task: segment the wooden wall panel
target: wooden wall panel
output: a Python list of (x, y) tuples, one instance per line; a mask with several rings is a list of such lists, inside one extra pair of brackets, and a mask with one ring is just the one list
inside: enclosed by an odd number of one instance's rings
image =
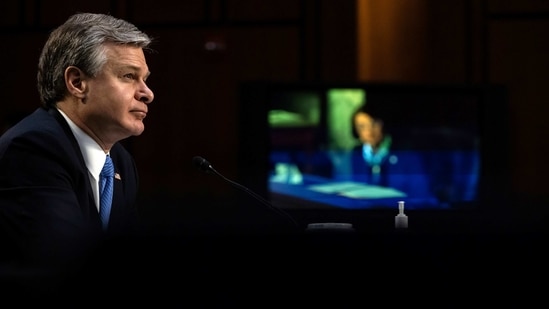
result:
[(509, 89), (510, 100), (511, 136), (504, 136), (500, 137), (510, 139), (512, 144), (513, 180), (515, 190), (522, 195), (547, 196), (547, 176), (549, 172), (549, 165), (546, 160), (549, 156), (549, 143), (547, 137), (549, 126), (547, 119), (549, 112), (549, 93), (546, 89), (549, 84), (549, 77), (547, 73), (549, 68), (549, 40), (549, 19), (543, 20), (514, 20), (499, 20), (490, 22), (488, 29), (489, 75), (490, 81), (507, 85)]
[(22, 3), (17, 1), (2, 1), (0, 4), (0, 12), (2, 12), (2, 18), (0, 18), (0, 27), (13, 27), (17, 26), (21, 24), (21, 18), (23, 14), (24, 10), (23, 9), (24, 7)]
[(514, 14), (531, 13), (540, 13), (542, 12), (549, 13), (549, 1), (541, 0), (523, 0), (519, 1), (513, 0), (487, 0), (486, 5), (487, 11), (491, 13), (510, 13)]
[(48, 1), (39, 1), (37, 9), (39, 13), (37, 17), (39, 27), (53, 28), (64, 22), (68, 17), (78, 12), (84, 12), (112, 14), (119, 17), (125, 17), (119, 15), (112, 11), (111, 2), (113, 2), (108, 0), (88, 1), (74, 1), (52, 0)]
[(356, 80), (357, 74), (357, 27), (356, 4), (352, 1), (331, 1), (320, 1), (317, 5), (319, 6), (318, 11), (323, 18), (318, 21), (318, 41), (316, 47), (318, 48), (314, 53), (318, 55), (318, 62), (313, 66), (320, 70), (319, 74), (313, 78), (326, 81), (343, 81)]
[(396, 0), (379, 1), (375, 0), (362, 0), (358, 2), (357, 23), (357, 42), (358, 79), (363, 80), (439, 83), (462, 82), (466, 80), (467, 42), (465, 2), (460, 0), (443, 1), (421, 0), (413, 0), (404, 2)]
[(0, 65), (5, 73), (0, 75), (0, 90), (2, 94), (2, 111), (0, 114), (0, 124), (5, 118), (7, 122), (1, 126), (8, 126), (23, 115), (31, 111), (40, 106), (40, 102), (36, 85), (36, 76), (38, 60), (42, 46), (47, 37), (47, 33), (24, 31), (22, 32), (16, 32), (0, 33), (0, 39), (3, 43), (0, 47)]
[(128, 14), (130, 19), (139, 24), (161, 24), (159, 25), (169, 24), (190, 23), (203, 22), (207, 20), (208, 13), (206, 4), (209, 1), (184, 1), (162, 0), (149, 1), (145, 0), (127, 0), (127, 6)]
[(226, 0), (227, 20), (232, 21), (257, 21), (261, 22), (270, 21), (299, 20), (301, 14), (300, 5), (302, 1), (290, 0), (264, 0), (260, 1), (252, 0)]

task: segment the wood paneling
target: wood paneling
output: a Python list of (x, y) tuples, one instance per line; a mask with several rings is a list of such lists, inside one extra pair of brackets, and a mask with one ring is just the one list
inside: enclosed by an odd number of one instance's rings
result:
[(252, 0), (226, 0), (227, 20), (239, 22), (246, 21), (257, 21), (261, 22), (270, 21), (299, 20), (301, 13), (300, 5), (302, 1), (296, 0), (264, 0), (260, 1)]
[(23, 13), (23, 7), (22, 3), (15, 1), (2, 1), (0, 4), (0, 12), (2, 12), (2, 18), (0, 18), (0, 27), (13, 27), (20, 26), (21, 20), (21, 16)]
[(520, 1), (512, 0), (487, 0), (486, 5), (487, 11), (491, 13), (510, 13), (514, 14), (527, 13), (538, 13), (542, 12), (549, 13), (549, 1), (541, 0), (524, 0)]
[(48, 1), (38, 1), (38, 5), (37, 9), (38, 15), (36, 19), (38, 20), (38, 26), (42, 27), (51, 28), (55, 27), (61, 24), (70, 16), (78, 12), (88, 12), (97, 13), (112, 14), (115, 16), (125, 18), (126, 16), (117, 14), (117, 12), (113, 12), (111, 5), (111, 1), (106, 0), (98, 1), (73, 1), (52, 0)]
[(135, 22), (139, 24), (148, 24), (152, 25), (157, 24), (175, 24), (205, 22), (207, 19), (209, 13), (206, 4), (209, 1), (183, 1), (161, 0), (150, 1), (144, 0), (128, 0), (127, 8), (129, 17)]
[(511, 151), (513, 166), (513, 182), (515, 190), (522, 195), (544, 195), (548, 192), (546, 178), (549, 172), (549, 166), (546, 162), (549, 157), (549, 143), (546, 136), (549, 131), (549, 124), (546, 119), (549, 112), (549, 93), (546, 89), (549, 84), (549, 77), (548, 73), (549, 65), (549, 43), (547, 39), (549, 35), (549, 19), (543, 20), (498, 20), (490, 22), (488, 27), (489, 37), (488, 43), (489, 61), (488, 65), (490, 81), (507, 85), (510, 97), (511, 136), (504, 136), (500, 138), (509, 138), (514, 146)]
[(385, 81), (439, 83), (459, 83), (467, 80), (465, 65), (467, 60), (467, 32), (465, 2), (460, 0), (443, 1), (413, 0), (404, 2), (396, 0), (379, 1), (375, 0), (363, 0), (358, 2), (357, 38), (358, 49), (357, 58), (359, 70), (357, 75), (359, 80), (368, 81)]

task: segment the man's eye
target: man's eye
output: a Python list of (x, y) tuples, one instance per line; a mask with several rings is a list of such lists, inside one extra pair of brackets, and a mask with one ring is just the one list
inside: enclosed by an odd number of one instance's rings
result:
[(126, 74), (125, 73), (124, 78), (133, 79), (134, 79), (134, 75), (132, 74)]

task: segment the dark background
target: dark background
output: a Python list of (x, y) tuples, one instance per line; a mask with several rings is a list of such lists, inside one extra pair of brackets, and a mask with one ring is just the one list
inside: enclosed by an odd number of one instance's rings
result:
[[(238, 127), (242, 117), (253, 117), (238, 114), (238, 87), (242, 82), (258, 80), (290, 82), (374, 82), (482, 84), (501, 84), (507, 87), (509, 95), (509, 133), (498, 137), (511, 146), (501, 149), (501, 154), (509, 157), (511, 168), (509, 177), (513, 204), (512, 215), (501, 217), (497, 214), (485, 216), (480, 224), (498, 225), (506, 236), (508, 231), (528, 234), (526, 244), (537, 244), (538, 239), (530, 233), (544, 231), (549, 195), (547, 176), (549, 94), (546, 90), (549, 79), (549, 2), (536, 0), (519, 1), (507, 0), (371, 0), (355, 1), (325, 0), (204, 0), (200, 1), (138, 0), (73, 2), (28, 0), (20, 1), (7, 0), (0, 3), (0, 59), (1, 63), (0, 90), (3, 100), (0, 116), (0, 128), (6, 128), (39, 105), (35, 81), (38, 56), (50, 30), (78, 11), (109, 13), (132, 22), (155, 39), (153, 47), (157, 52), (146, 57), (152, 74), (148, 82), (156, 96), (146, 120), (146, 130), (141, 136), (124, 141), (137, 160), (141, 178), (142, 206), (151, 225), (167, 235), (192, 233), (201, 231), (223, 234), (230, 230), (249, 227), (253, 234), (278, 224), (253, 201), (248, 204), (238, 202), (241, 192), (225, 182), (197, 170), (191, 163), (193, 155), (203, 156), (228, 178), (238, 180), (238, 159), (241, 152), (254, 149), (239, 149)], [(435, 253), (443, 258), (461, 252), (470, 245), (470, 239), (457, 241), (457, 246), (441, 247), (438, 234), (431, 239), (413, 238), (423, 248), (438, 248)], [(395, 245), (395, 235), (390, 235), (388, 245), (376, 238), (372, 245), (377, 249)], [(516, 254), (517, 250), (499, 246), (494, 256)], [(472, 246), (486, 253), (489, 249), (467, 233), (475, 240)], [(535, 253), (520, 249), (521, 256), (529, 258)], [(418, 250), (403, 247), (401, 251), (409, 254)], [(447, 270), (448, 263), (440, 262), (440, 270)], [(391, 218), (382, 218), (387, 225), (392, 225)], [(523, 238), (510, 242), (524, 245)], [(384, 260), (385, 255), (379, 254), (377, 262)], [(309, 253), (300, 256), (310, 258), (316, 254)], [(424, 218), (425, 223), (433, 224), (432, 219)], [(432, 254), (429, 264), (437, 259)], [(286, 255), (277, 258), (288, 260)]]

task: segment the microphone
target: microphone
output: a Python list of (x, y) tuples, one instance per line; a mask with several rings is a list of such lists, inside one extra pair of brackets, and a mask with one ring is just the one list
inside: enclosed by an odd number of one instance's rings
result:
[(199, 156), (195, 156), (194, 158), (193, 156), (193, 164), (198, 168), (204, 172), (210, 173), (215, 171), (211, 164), (205, 159)]
[(207, 173), (212, 173), (216, 175), (229, 183), (239, 189), (245, 192), (250, 195), (256, 199), (268, 208), (277, 213), (286, 217), (295, 227), (299, 228), (299, 224), (295, 221), (293, 217), (286, 212), (279, 208), (274, 206), (274, 205), (266, 200), (265, 199), (248, 188), (238, 183), (227, 178), (216, 170), (207, 160), (199, 156), (195, 156), (192, 160), (193, 164), (199, 169)]

